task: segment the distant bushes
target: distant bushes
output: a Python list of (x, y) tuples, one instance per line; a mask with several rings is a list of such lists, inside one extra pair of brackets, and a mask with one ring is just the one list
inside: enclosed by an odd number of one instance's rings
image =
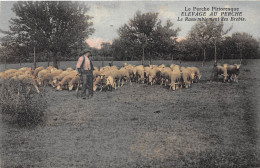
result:
[(45, 109), (47, 108), (47, 103), (46, 99), (44, 95), (44, 90), (40, 90), (40, 94), (38, 94), (36, 90), (32, 84), (22, 81), (14, 80), (10, 79), (8, 80), (2, 80), (0, 83), (0, 101), (1, 111), (3, 119), (4, 119), (12, 123), (17, 124), (20, 126), (28, 126), (35, 125), (41, 122), (43, 118)]

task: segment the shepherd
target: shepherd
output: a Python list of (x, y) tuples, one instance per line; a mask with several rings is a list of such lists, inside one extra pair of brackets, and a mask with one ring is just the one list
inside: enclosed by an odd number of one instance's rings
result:
[[(93, 72), (94, 68), (92, 62), (90, 58), (91, 54), (91, 51), (89, 50), (82, 50), (84, 51), (80, 54), (83, 55), (79, 57), (76, 67), (78, 75), (80, 75), (80, 77), (83, 83), (82, 87), (81, 98), (84, 99), (93, 97)], [(88, 94), (87, 96), (86, 92), (88, 88)]]

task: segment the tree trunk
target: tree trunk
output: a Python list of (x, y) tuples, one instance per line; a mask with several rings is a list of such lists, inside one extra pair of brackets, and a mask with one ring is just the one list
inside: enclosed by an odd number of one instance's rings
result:
[(216, 44), (215, 42), (214, 47), (215, 47), (214, 58), (215, 63), (217, 63), (217, 59), (216, 50)]
[(144, 47), (142, 47), (142, 55), (143, 53), (142, 60), (142, 65), (144, 65)]
[(149, 52), (150, 61), (150, 65), (152, 65), (152, 58), (150, 53)]
[(206, 59), (206, 49), (204, 47), (203, 52), (203, 60), (202, 65), (203, 67)]
[(35, 50), (36, 50), (34, 46), (34, 68), (35, 70), (36, 68), (36, 51)]
[(6, 70), (7, 58), (5, 55), (5, 70)]
[(49, 52), (47, 52), (48, 65), (49, 66), (50, 61), (49, 56)]
[(240, 64), (242, 64), (242, 49), (240, 49)]
[(55, 52), (53, 55), (53, 67), (57, 68), (58, 69), (57, 56), (57, 54)]

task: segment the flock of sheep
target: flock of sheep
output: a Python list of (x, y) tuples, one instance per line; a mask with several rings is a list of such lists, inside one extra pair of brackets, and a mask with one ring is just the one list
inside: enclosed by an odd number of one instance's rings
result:
[[(150, 65), (149, 67), (145, 67), (142, 65), (135, 66), (126, 64), (120, 68), (116, 66), (106, 66), (99, 69), (96, 67), (94, 67), (93, 76), (93, 89), (95, 92), (98, 88), (101, 92), (105, 88), (109, 90), (116, 89), (123, 86), (126, 83), (130, 83), (131, 86), (133, 82), (142, 83), (146, 83), (150, 85), (158, 84), (166, 86), (173, 90), (184, 87), (186, 88), (190, 87), (191, 83), (196, 82), (200, 79), (201, 76), (198, 68), (194, 67), (179, 67), (179, 65), (173, 65), (173, 64), (169, 67), (167, 67), (163, 64), (159, 66), (155, 65)], [(0, 72), (0, 79), (5, 79), (22, 80), (32, 84), (36, 89), (38, 93), (39, 91), (38, 86), (44, 86), (49, 85), (53, 87), (57, 90), (65, 90), (63, 89), (71, 90), (75, 89), (79, 87), (80, 81), (80, 77), (77, 73), (77, 71), (71, 68), (67, 68), (66, 70), (57, 69), (51, 66), (47, 67), (48, 68), (39, 67), (34, 70), (29, 67), (24, 67), (17, 70), (15, 69), (9, 69), (4, 72)]]
[[(191, 85), (191, 83), (197, 82), (201, 77), (198, 67), (181, 67), (178, 65), (171, 64), (168, 68), (164, 64), (157, 66), (159, 65), (152, 65), (145, 67), (142, 65), (135, 66), (133, 65), (129, 65), (125, 63), (123, 67), (120, 68), (116, 66), (106, 66), (99, 69), (96, 67), (94, 67), (93, 76), (93, 90), (95, 91), (99, 89), (101, 92), (105, 87), (107, 91), (108, 90), (117, 89), (118, 87), (122, 87), (125, 83), (130, 83), (132, 86), (132, 82), (141, 83), (145, 83), (149, 85), (156, 85), (154, 84), (163, 85), (169, 87), (172, 91), (181, 88), (189, 88)], [(70, 90), (77, 89), (80, 85), (81, 81), (79, 75), (77, 75), (77, 71), (71, 68), (67, 68), (66, 70), (57, 69), (51, 66), (47, 67), (48, 68), (39, 67), (34, 70), (29, 67), (24, 67), (17, 70), (15, 69), (9, 69), (4, 72), (0, 72), (0, 79), (7, 79), (22, 80), (33, 85), (39, 93), (38, 86), (44, 86), (49, 85), (53, 87), (57, 90)], [(231, 65), (224, 64), (223, 66), (219, 65), (216, 66), (214, 72), (214, 78), (222, 75), (224, 82), (232, 80), (232, 81), (237, 82), (238, 81), (238, 77), (240, 65), (235, 64)]]

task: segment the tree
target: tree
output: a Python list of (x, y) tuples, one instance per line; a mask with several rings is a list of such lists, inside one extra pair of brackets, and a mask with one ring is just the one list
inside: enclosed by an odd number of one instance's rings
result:
[(131, 57), (136, 56), (140, 59), (140, 55), (142, 58), (142, 64), (144, 61), (146, 54), (149, 54), (151, 61), (152, 55), (157, 54), (161, 52), (169, 52), (174, 46), (177, 34), (180, 29), (178, 28), (175, 30), (172, 28), (173, 24), (169, 19), (164, 27), (162, 25), (160, 20), (158, 17), (159, 13), (148, 12), (143, 14), (139, 11), (137, 11), (133, 19), (130, 19), (128, 23), (119, 28), (118, 32), (119, 34), (119, 41), (122, 43), (116, 43), (121, 45), (117, 49), (121, 48), (126, 55), (131, 55)]
[(75, 48), (85, 43), (85, 39), (94, 32), (94, 29), (90, 27), (94, 24), (90, 21), (91, 17), (86, 14), (89, 9), (85, 6), (77, 2), (63, 1), (20, 1), (15, 3), (12, 9), (18, 17), (12, 18), (10, 22), (11, 24), (10, 31), (6, 32), (7, 36), (11, 36), (13, 41), (15, 41), (19, 44), (26, 46), (31, 52), (35, 47), (38, 52), (46, 50), (52, 52), (53, 62), (53, 67), (58, 67), (57, 60), (58, 62), (57, 54), (67, 54), (71, 52)]
[(217, 50), (216, 52), (217, 47), (217, 43), (221, 41), (224, 35), (228, 33), (232, 28), (232, 26), (228, 29), (225, 32), (223, 29), (224, 24), (221, 22), (217, 23), (217, 22), (211, 19), (206, 19), (205, 21), (197, 22), (192, 28), (189, 34), (189, 38), (193, 40), (198, 43), (203, 52), (203, 65), (206, 59), (206, 48), (213, 44), (215, 49), (214, 56), (215, 62), (217, 62)]
[(224, 31), (223, 28), (224, 25), (223, 22), (218, 23), (214, 21), (209, 25), (213, 28), (209, 28), (211, 29), (211, 39), (214, 46), (214, 62), (217, 63), (217, 43), (219, 43), (223, 40), (223, 36), (225, 35), (232, 29), (233, 25), (231, 27)]
[(103, 57), (102, 61), (105, 57), (106, 61), (108, 57), (112, 57), (113, 52), (112, 45), (108, 42), (103, 42), (101, 45), (101, 49), (99, 51), (101, 57)]
[(231, 37), (234, 42), (237, 49), (238, 52), (239, 50), (239, 57), (242, 63), (242, 59), (245, 58), (257, 58), (258, 50), (259, 46), (259, 42), (249, 34), (244, 32), (243, 33), (235, 32), (237, 33), (233, 33)]
[(177, 43), (177, 48), (180, 53), (179, 56), (179, 60), (183, 59), (184, 60), (189, 60), (196, 61), (201, 60), (200, 55), (200, 48), (199, 44), (195, 41), (190, 39), (191, 38), (187, 38), (182, 40)]

